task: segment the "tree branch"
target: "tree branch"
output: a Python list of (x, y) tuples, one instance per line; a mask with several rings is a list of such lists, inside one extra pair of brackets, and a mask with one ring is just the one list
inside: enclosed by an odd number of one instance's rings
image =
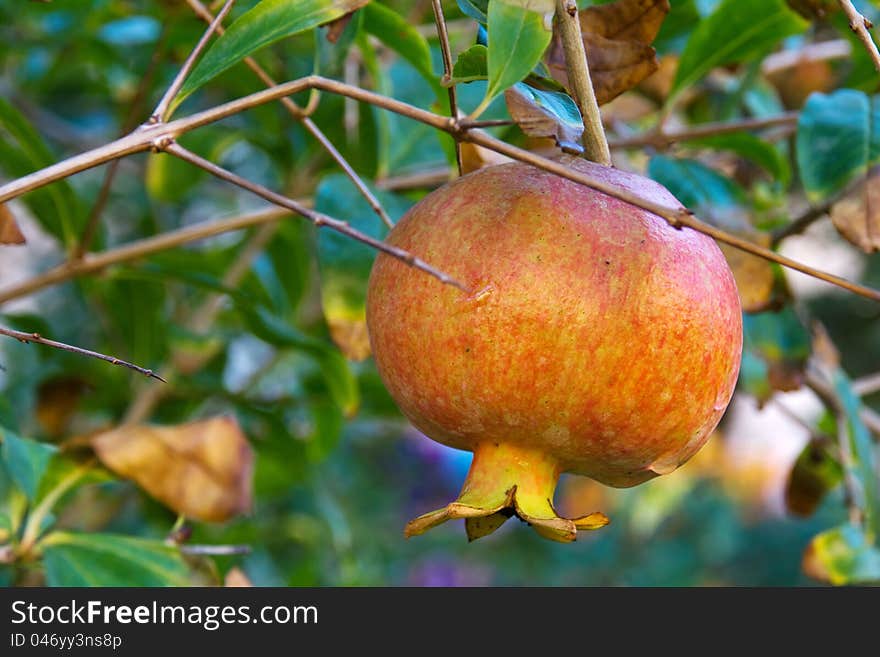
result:
[(208, 238), (217, 235), (263, 224), (275, 222), (292, 214), (288, 211), (277, 207), (253, 213), (214, 221), (206, 222), (163, 233), (99, 253), (86, 254), (82, 259), (62, 264), (15, 285), (0, 290), (0, 304), (28, 295), (45, 288), (83, 275), (100, 271), (111, 266), (134, 260), (188, 243)]
[(461, 139), (481, 145), (507, 156), (556, 174), (652, 212), (665, 219), (674, 227), (689, 227), (736, 248), (830, 283), (869, 299), (880, 301), (880, 291), (854, 283), (800, 263), (698, 220), (688, 209), (664, 206), (585, 174), (570, 169), (559, 162), (516, 147), (476, 130), (463, 130), (455, 118), (447, 118), (388, 97), (350, 85), (317, 76), (307, 76), (168, 123), (142, 127), (126, 137), (89, 152), (74, 157), (0, 187), (0, 203), (54, 181), (124, 155), (149, 149), (161, 150), (177, 135), (217, 121), (255, 106), (312, 88), (316, 88), (374, 105), (448, 132)]
[(119, 365), (154, 379), (165, 382), (163, 378), (149, 369), (144, 368), (118, 358), (45, 338), (37, 333), (28, 333), (7, 328), (0, 326), (0, 335), (4, 335), (25, 343), (33, 343), (40, 344), (73, 353), (79, 355), (99, 359), (114, 365)]
[[(301, 121), (303, 126), (321, 145), (353, 183), (372, 209), (389, 228), (393, 227), (393, 222), (377, 198), (348, 162), (309, 116), (314, 108), (310, 107), (302, 109), (291, 99), (283, 96), (280, 101), (290, 115), (295, 119)], [(249, 55), (242, 60), (267, 87), (275, 87), (279, 84)], [(187, 0), (188, 5), (200, 18), (209, 23), (213, 22), (213, 17), (209, 10), (198, 0)], [(217, 25), (217, 33), (222, 36), (225, 30), (222, 26)]]
[(172, 83), (166, 91), (154, 110), (150, 118), (150, 122), (157, 123), (166, 121), (170, 105), (180, 90), (186, 78), (192, 69), (197, 59), (227, 14), (231, 10), (234, 0), (226, 0), (218, 15), (213, 19), (204, 33), (185, 61)]
[(799, 117), (798, 112), (789, 112), (778, 116), (758, 118), (748, 118), (734, 121), (706, 123), (677, 130), (663, 131), (655, 130), (645, 133), (609, 141), (610, 148), (615, 149), (651, 147), (664, 150), (675, 143), (718, 135), (750, 130), (757, 130), (771, 127), (796, 125)]
[(856, 9), (850, 0), (838, 0), (839, 4), (849, 21), (850, 28), (864, 45), (876, 69), (880, 72), (880, 52), (869, 31), (874, 25)]
[[(444, 82), (451, 79), (453, 65), (445, 18), (440, 0), (432, 0), (432, 5), (441, 51), (444, 67)], [(448, 87), (448, 94), (450, 106), (450, 115), (454, 118), (458, 119), (458, 114), (455, 85), (451, 83)], [(458, 173), (461, 176), (463, 172), (463, 161), (460, 141), (454, 138), (454, 143)]]
[(275, 204), (299, 214), (319, 227), (325, 226), (358, 241), (398, 259), (411, 266), (433, 276), (445, 284), (451, 285), (466, 293), (470, 292), (469, 288), (449, 275), (435, 268), (409, 252), (372, 237), (350, 226), (348, 222), (339, 220), (306, 207), (291, 199), (241, 177), (218, 166), (173, 142), (163, 145), (163, 150), (208, 172), (215, 176), (249, 191)]
[(569, 83), (583, 118), (585, 128), (582, 139), (585, 158), (603, 165), (611, 166), (610, 150), (605, 134), (598, 105), (592, 83), (578, 15), (578, 8), (576, 0), (556, 0), (556, 18), (566, 59), (566, 67)]

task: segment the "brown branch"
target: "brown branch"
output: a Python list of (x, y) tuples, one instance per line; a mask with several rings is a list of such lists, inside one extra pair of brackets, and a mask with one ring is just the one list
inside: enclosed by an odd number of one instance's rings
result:
[[(349, 178), (372, 209), (389, 228), (393, 227), (393, 222), (377, 198), (344, 157), (309, 116), (314, 111), (313, 100), (316, 105), (318, 97), (316, 93), (305, 109), (301, 108), (291, 99), (283, 96), (280, 101), (290, 115), (295, 119), (301, 121), (303, 126), (318, 142)], [(279, 84), (249, 55), (243, 59), (246, 66), (268, 87), (275, 87)], [(200, 0), (187, 0), (188, 4), (193, 11), (205, 21), (209, 23), (213, 22), (213, 16)], [(225, 31), (223, 27), (218, 25), (217, 32), (221, 36)]]
[[(120, 160), (113, 160), (108, 166), (96, 199), (89, 214), (86, 224), (79, 241), (69, 258), (73, 260), (79, 259), (89, 250), (100, 223), (100, 219), (108, 201), (114, 180), (119, 168)], [(142, 76), (133, 100), (130, 106), (121, 131), (123, 136), (135, 128), (138, 122), (138, 116), (144, 98), (156, 72), (167, 34), (167, 26), (164, 27), (146, 70)]]
[(880, 391), (880, 373), (876, 373), (853, 380), (852, 386), (855, 393), (860, 397), (867, 396)]
[(848, 281), (840, 277), (815, 269), (703, 222), (698, 219), (686, 208), (673, 208), (648, 201), (635, 194), (575, 171), (558, 162), (508, 144), (477, 131), (466, 133), (465, 139), (486, 147), (517, 160), (525, 162), (610, 195), (647, 210), (667, 220), (670, 225), (677, 227), (688, 227), (744, 251), (814, 277), (875, 301), (880, 301), (880, 291)]
[[(156, 407), (173, 389), (181, 357), (181, 349), (174, 349), (167, 362), (161, 366), (160, 371), (167, 372), (171, 386), (149, 385), (141, 389), (126, 411), (123, 424), (136, 424), (146, 421)], [(277, 222), (264, 224), (248, 241), (224, 275), (221, 282), (226, 289), (236, 289), (251, 269), (253, 262), (263, 251), (276, 232)], [(199, 334), (205, 333), (215, 321), (222, 309), (226, 294), (218, 293), (208, 296), (203, 303), (190, 313), (183, 323), (189, 331)], [(200, 371), (217, 353), (222, 347), (216, 344), (194, 356), (187, 354), (187, 373)]]
[[(440, 0), (431, 0), (444, 67), (444, 82), (451, 80), (453, 65), (445, 18)], [(455, 85), (451, 83), (448, 87), (448, 94), (450, 106), (450, 115), (454, 118), (458, 119), (458, 114)], [(454, 139), (454, 145), (458, 172), (461, 176), (463, 172), (463, 162), (461, 144), (458, 139)]]
[(880, 72), (880, 52), (869, 31), (874, 25), (855, 8), (850, 0), (839, 0), (837, 1), (847, 17), (851, 29), (864, 45), (876, 69)]
[(749, 130), (757, 130), (771, 127), (796, 125), (800, 114), (796, 112), (789, 112), (778, 116), (759, 118), (748, 118), (735, 121), (706, 123), (678, 130), (662, 131), (655, 130), (645, 133), (623, 138), (609, 140), (609, 146), (614, 149), (652, 147), (659, 149), (667, 148), (675, 143), (718, 135)]
[(796, 49), (784, 50), (768, 55), (761, 64), (761, 73), (766, 76), (772, 76), (804, 63), (808, 63), (850, 58), (852, 50), (851, 43), (847, 40), (842, 38), (814, 43), (810, 43)]
[(598, 104), (591, 80), (588, 62), (584, 46), (578, 14), (577, 0), (556, 0), (556, 19), (565, 55), (567, 75), (576, 101), (582, 115), (585, 128), (582, 139), (585, 158), (606, 166), (612, 165), (609, 147), (602, 123)]
[(141, 367), (115, 357), (45, 338), (37, 333), (28, 333), (11, 329), (0, 327), (0, 335), (4, 335), (26, 343), (33, 343), (40, 344), (83, 356), (99, 359), (114, 365), (119, 365), (160, 381), (166, 381), (152, 370)]
[(139, 259), (158, 252), (217, 235), (267, 223), (275, 222), (291, 214), (287, 211), (279, 208), (272, 208), (258, 212), (214, 221), (210, 221), (164, 233), (99, 253), (86, 254), (82, 259), (62, 264), (11, 287), (0, 289), (0, 304), (28, 295), (45, 288), (80, 276), (103, 270), (111, 266)]
[(435, 268), (409, 252), (372, 237), (350, 226), (348, 222), (334, 218), (304, 206), (294, 200), (224, 169), (173, 142), (163, 145), (163, 150), (208, 172), (217, 177), (249, 191), (275, 204), (299, 214), (313, 223), (317, 227), (325, 226), (393, 257), (413, 267), (433, 276), (445, 284), (451, 285), (466, 293), (470, 292), (469, 288), (449, 275)]
[(772, 247), (776, 246), (787, 237), (803, 233), (811, 225), (828, 214), (836, 203), (854, 191), (865, 179), (867, 174), (855, 178), (843, 188), (819, 204), (809, 208), (789, 223), (773, 232), (771, 242)]
[(0, 202), (112, 159), (151, 148), (162, 149), (167, 142), (177, 135), (217, 121), (255, 106), (312, 88), (316, 88), (374, 105), (451, 133), (460, 139), (472, 142), (605, 193), (657, 214), (676, 227), (686, 226), (744, 251), (833, 284), (864, 297), (880, 302), (880, 292), (810, 267), (700, 221), (684, 208), (672, 208), (649, 201), (635, 194), (569, 168), (558, 162), (516, 147), (476, 130), (463, 131), (455, 119), (440, 116), (389, 97), (319, 76), (309, 76), (283, 84), (165, 124), (143, 127), (124, 138), (46, 168), (0, 187)]
[(166, 121), (170, 105), (180, 90), (199, 56), (206, 46), (208, 42), (232, 7), (234, 0), (226, 0), (219, 13), (211, 22), (196, 45), (190, 53), (172, 83), (166, 91), (154, 110), (149, 120), (152, 124)]

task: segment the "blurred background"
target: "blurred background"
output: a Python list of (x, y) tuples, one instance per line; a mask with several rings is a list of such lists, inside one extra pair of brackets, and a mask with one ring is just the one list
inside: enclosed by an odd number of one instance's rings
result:
[[(813, 444), (825, 445), (835, 433), (834, 417), (803, 381), (813, 319), (821, 322), (839, 351), (842, 370), (857, 381), (880, 370), (878, 304), (774, 266), (767, 306), (751, 328), (739, 391), (707, 447), (677, 472), (632, 489), (613, 490), (581, 477), (563, 476), (554, 505), (570, 518), (601, 509), (613, 522), (564, 546), (544, 540), (514, 519), (480, 542), (468, 543), (460, 520), (405, 541), (405, 522), (457, 497), (471, 454), (445, 448), (412, 429), (395, 408), (364, 349), (363, 290), (373, 254), (368, 248), (288, 217), (179, 243), (29, 290), (35, 279), (84, 251), (98, 253), (212, 221), (264, 213), (265, 202), (164, 154), (138, 154), (122, 160), (114, 173), (100, 166), (0, 207), (22, 233), (25, 244), (0, 244), (0, 324), (115, 355), (169, 376), (164, 386), (107, 363), (4, 338), (0, 343), (0, 432), (5, 436), (0, 485), (0, 582), (7, 584), (141, 583), (138, 567), (161, 557), (182, 574), (180, 579), (144, 579), (145, 583), (243, 583), (300, 586), (594, 586), (808, 585), (802, 558), (813, 537), (849, 518), (839, 473), (826, 482), (792, 485), (792, 470)], [(161, 0), (57, 0), (53, 2), (0, 2), (0, 183), (110, 141), (144, 121), (205, 28), (188, 3)], [(799, 111), (810, 93), (846, 87), (874, 92), (876, 75), (839, 16), (804, 23), (801, 32), (778, 39), (772, 50), (791, 60), (762, 71), (766, 53), (717, 71), (676, 108), (670, 127)], [(382, 237), (383, 224), (312, 134), (277, 104), (268, 104), (181, 137), (182, 145), (243, 176)], [(429, 2), (382, 2), (403, 21), (399, 41), (380, 31), (397, 23), (349, 24), (334, 44), (322, 28), (294, 35), (254, 55), (278, 81), (317, 71), (428, 108), (435, 91), (394, 43), (426, 42), (434, 71), (443, 70)], [(450, 176), (449, 141), (423, 125), (323, 93), (312, 118), (371, 188), (393, 219)], [(213, 519), (181, 519), (190, 499), (167, 483), (144, 483), (144, 472), (192, 455), (144, 455), (125, 466), (95, 440), (127, 419), (168, 427), (173, 442), (192, 421), (234, 417), (233, 453), (224, 462), (237, 493)], [(793, 173), (793, 132), (769, 139), (789, 177), (761, 170), (739, 153), (704, 145), (647, 146), (613, 152), (617, 166), (645, 172), (655, 157), (694, 161), (743, 191), (736, 203), (761, 231), (782, 227), (809, 206)], [(724, 2), (676, 2), (656, 41), (660, 70), (602, 108), (611, 138), (631, 138), (654, 125), (679, 55), (696, 25)], [(880, 286), (880, 262), (843, 239), (826, 219), (781, 242), (781, 253), (868, 285)], [(177, 113), (185, 114), (260, 90), (260, 81), (240, 65), (224, 72), (188, 98)], [(453, 2), (444, 2), (454, 54), (475, 43), (478, 25)], [(29, 526), (51, 528), (42, 552), (15, 552)], [(509, 125), (492, 131), (507, 140), (545, 153), (552, 142), (529, 138)], [(458, 85), (460, 105), (468, 112), (483, 98), (485, 82)], [(133, 566), (111, 537), (142, 538)], [(837, 44), (826, 59), (798, 58), (797, 53), (824, 42)], [(467, 150), (469, 169), (495, 161), (489, 153)], [(500, 96), (481, 118), (509, 118)], [(64, 474), (85, 463), (88, 472), (63, 489)], [(876, 409), (880, 396), (868, 383), (863, 403)], [(239, 1), (226, 25), (257, 3)], [(55, 491), (52, 509), (33, 521), (37, 509)], [(837, 462), (821, 449), (815, 460), (833, 470)], [(293, 98), (305, 107), (308, 93)]]

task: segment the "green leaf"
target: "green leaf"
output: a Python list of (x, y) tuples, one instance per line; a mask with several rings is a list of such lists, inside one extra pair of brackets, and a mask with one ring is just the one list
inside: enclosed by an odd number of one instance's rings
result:
[(489, 0), (456, 0), (458, 6), (464, 14), (476, 20), (483, 25), (486, 25), (488, 19), (487, 18)]
[(306, 443), (306, 454), (308, 459), (314, 463), (322, 461), (330, 455), (339, 443), (345, 423), (344, 417), (337, 406), (324, 399), (315, 399), (309, 405), (309, 411), (315, 427)]
[(576, 103), (567, 93), (539, 90), (523, 83), (516, 83), (504, 93), (510, 115), (526, 135), (537, 137), (552, 137), (563, 150), (570, 153), (582, 153), (583, 149), (580, 143), (584, 129), (582, 117)]
[(708, 18), (700, 22), (689, 38), (680, 59), (676, 76), (671, 89), (668, 102), (716, 67), (733, 62), (748, 60), (768, 50), (786, 37), (804, 31), (809, 23), (787, 7), (784, 0), (724, 0)]
[(791, 177), (791, 168), (787, 160), (776, 146), (749, 133), (739, 132), (711, 136), (685, 142), (689, 145), (703, 146), (719, 150), (726, 150), (731, 151), (751, 161), (765, 169), (773, 178), (785, 187), (789, 184)]
[(3, 442), (0, 454), (5, 462), (8, 473), (26, 495), (29, 501), (33, 502), (36, 498), (39, 487), (51, 461), (58, 451), (54, 446), (32, 440), (20, 438), (7, 430), (0, 429), (3, 437)]
[(243, 14), (229, 26), (224, 34), (215, 41), (192, 71), (175, 100), (175, 107), (201, 86), (246, 57), (271, 44), (284, 38), (300, 33), (336, 19), (363, 6), (369, 0), (262, 0), (254, 8)]
[(814, 537), (807, 549), (804, 559), (804, 567), (808, 574), (815, 578), (835, 585), (864, 584), (880, 581), (880, 552), (859, 527), (847, 524), (824, 532)]
[(748, 313), (743, 315), (743, 371), (739, 381), (743, 388), (762, 401), (768, 400), (774, 390), (793, 390), (801, 386), (804, 368), (811, 352), (811, 335), (790, 305), (777, 312)]
[[(323, 230), (318, 232), (318, 254), (321, 283), (321, 295), (324, 314), (334, 340), (346, 355), (353, 360), (362, 360), (369, 355), (365, 310), (367, 281), (376, 253), (375, 249), (334, 231)], [(318, 211), (333, 216), (344, 216), (361, 231), (375, 238), (384, 239), (387, 228), (347, 177), (341, 174), (332, 174), (324, 178), (317, 188), (315, 206)], [(399, 219), (413, 203), (407, 199), (391, 193), (374, 190), (374, 193), (393, 221)]]
[[(22, 114), (4, 99), (0, 97), (0, 166), (12, 176), (19, 177), (54, 164), (58, 159)], [(58, 181), (24, 196), (23, 201), (27, 203), (45, 229), (65, 244), (70, 245), (79, 239), (85, 219), (76, 194), (66, 181)]]
[(846, 416), (847, 426), (850, 442), (850, 450), (854, 461), (853, 472), (860, 485), (862, 491), (865, 522), (875, 536), (880, 535), (880, 485), (875, 464), (875, 450), (871, 435), (861, 418), (862, 403), (852, 388), (850, 380), (841, 368), (837, 368), (832, 375), (832, 383), (836, 393), (843, 406), (843, 410)]
[(357, 382), (347, 361), (337, 349), (323, 341), (304, 334), (262, 308), (254, 310), (242, 307), (240, 310), (247, 321), (250, 329), (255, 336), (273, 345), (300, 350), (314, 358), (321, 370), (328, 392), (333, 400), (347, 417), (354, 416), (359, 406), (360, 400)]
[(649, 177), (664, 185), (680, 202), (714, 225), (736, 232), (747, 231), (752, 227), (745, 216), (746, 194), (737, 183), (696, 160), (671, 158), (664, 156), (655, 156), (649, 161), (648, 172)]
[(363, 9), (363, 27), (369, 33), (374, 35), (384, 44), (399, 54), (419, 72), (432, 87), (441, 102), (445, 101), (446, 95), (433, 68), (430, 50), (427, 40), (402, 16), (393, 10), (377, 2), (372, 2)]
[(701, 16), (694, 0), (671, 0), (669, 12), (665, 18), (657, 35), (652, 44), (660, 56), (680, 52), (694, 28), (700, 24)]
[(867, 173), (868, 169), (880, 160), (880, 100), (876, 97), (871, 98), (859, 91), (843, 89), (828, 95), (817, 93), (811, 95), (800, 113), (796, 143), (798, 168), (809, 198), (814, 201), (825, 198), (844, 187), (851, 180)]
[[(524, 0), (490, 0), (488, 12), (488, 27), (489, 37), (487, 63), (489, 81), (484, 99), (473, 114), (479, 115), (496, 96), (512, 85), (526, 77), (538, 63), (550, 42), (551, 36), (550, 24), (547, 16), (553, 13), (554, 3), (542, 1), (529, 3)], [(526, 5), (539, 7), (539, 11), (525, 8)]]
[(190, 584), (189, 569), (177, 549), (158, 541), (111, 534), (59, 532), (50, 533), (41, 543), (43, 548), (43, 562), (46, 572), (46, 581), (49, 586), (125, 586), (146, 587), (185, 586)]
[(453, 66), (450, 84), (466, 83), (474, 81), (487, 79), (488, 75), (488, 66), (487, 62), (488, 48), (482, 44), (477, 44), (460, 53)]

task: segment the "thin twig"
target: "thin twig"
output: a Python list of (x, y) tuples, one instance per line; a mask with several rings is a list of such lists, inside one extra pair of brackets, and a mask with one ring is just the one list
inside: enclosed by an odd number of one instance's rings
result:
[[(138, 424), (147, 420), (161, 401), (174, 391), (174, 384), (180, 369), (182, 350), (175, 348), (165, 364), (160, 367), (160, 371), (167, 372), (171, 386), (162, 386), (149, 384), (141, 389), (128, 407), (123, 420), (123, 424)], [(249, 238), (244, 248), (240, 250), (231, 266), (224, 275), (221, 282), (225, 289), (236, 289), (275, 233), (278, 225), (276, 221), (261, 226), (259, 230)], [(185, 328), (192, 333), (203, 334), (212, 326), (222, 309), (226, 294), (217, 293), (210, 295), (181, 322)], [(186, 354), (186, 373), (191, 374), (202, 369), (216, 354), (223, 346), (216, 342), (196, 355)]]
[[(349, 178), (366, 201), (387, 227), (392, 228), (393, 222), (378, 199), (335, 146), (310, 117), (313, 107), (301, 108), (289, 97), (282, 97), (280, 102), (294, 119), (301, 121), (303, 126), (318, 142)], [(279, 84), (249, 55), (243, 59), (246, 66), (268, 87), (275, 87)], [(188, 5), (200, 17), (210, 24), (213, 20), (213, 16), (200, 0), (187, 0)], [(217, 25), (217, 34), (221, 36), (224, 32), (224, 27)], [(314, 100), (318, 98), (316, 93)]]
[(178, 549), (182, 554), (191, 555), (225, 556), (250, 554), (252, 550), (250, 546), (246, 545), (180, 545)]
[(151, 115), (151, 122), (165, 122), (170, 105), (180, 90), (199, 56), (216, 30), (232, 7), (234, 0), (226, 0), (224, 5), (205, 31), (197, 44), (185, 61), (172, 83), (168, 88)]
[(569, 168), (559, 162), (516, 147), (476, 130), (462, 130), (455, 119), (439, 116), (431, 112), (370, 91), (318, 76), (309, 76), (234, 100), (219, 106), (164, 124), (146, 127), (104, 146), (68, 159), (0, 187), (0, 203), (75, 173), (125, 155), (149, 149), (160, 149), (171, 139), (180, 134), (217, 121), (245, 110), (288, 95), (314, 88), (341, 95), (388, 110), (456, 135), (461, 139), (487, 147), (494, 151), (600, 191), (657, 214), (676, 227), (686, 226), (742, 250), (830, 283), (864, 297), (880, 302), (880, 292), (808, 266), (697, 220), (686, 208), (673, 208), (650, 201), (634, 193)]
[(866, 174), (853, 180), (840, 190), (819, 204), (809, 208), (789, 223), (773, 232), (771, 240), (771, 247), (776, 247), (784, 238), (803, 233), (811, 225), (828, 214), (836, 203), (854, 191), (865, 180)]
[[(445, 18), (440, 0), (432, 0), (432, 5), (441, 51), (444, 67), (444, 81), (450, 80), (452, 75), (453, 65)], [(450, 115), (455, 118), (458, 118), (458, 114), (455, 85), (451, 83), (448, 87), (448, 94), (450, 106)], [(461, 145), (460, 141), (455, 138), (454, 143), (458, 174), (462, 176), (463, 170), (463, 163)]]
[(119, 365), (160, 381), (166, 381), (152, 370), (141, 367), (115, 357), (45, 338), (37, 333), (29, 333), (6, 328), (0, 326), (0, 335), (4, 335), (26, 343), (33, 343), (40, 344), (73, 353), (79, 355), (99, 359), (114, 365)]
[(597, 190), (641, 208), (648, 210), (667, 220), (670, 225), (677, 227), (688, 227), (741, 250), (814, 277), (875, 301), (880, 301), (880, 291), (848, 281), (840, 277), (815, 269), (703, 222), (696, 218), (690, 211), (683, 207), (675, 208), (648, 201), (638, 195), (569, 168), (561, 163), (511, 145), (478, 131), (472, 131), (465, 134), (465, 139), (520, 161), (525, 162)]
[(84, 275), (99, 271), (111, 266), (139, 259), (158, 252), (225, 233), (263, 224), (276, 222), (287, 216), (291, 216), (291, 212), (278, 208), (270, 208), (261, 211), (214, 221), (209, 221), (163, 233), (102, 252), (86, 254), (82, 259), (60, 265), (17, 284), (0, 290), (0, 304), (28, 295), (45, 288)]
[[(108, 201), (114, 180), (119, 168), (121, 160), (113, 160), (108, 166), (96, 199), (92, 207), (84, 229), (79, 240), (70, 257), (72, 261), (78, 259), (89, 250), (100, 223), (100, 219)], [(138, 113), (142, 110), (141, 106), (157, 69), (167, 33), (167, 25), (159, 38), (146, 70), (140, 80), (137, 90), (131, 103), (121, 131), (123, 137), (135, 128), (138, 122)]]
[(565, 55), (567, 76), (576, 101), (582, 115), (585, 129), (582, 138), (585, 158), (607, 166), (611, 164), (611, 157), (590, 75), (578, 14), (577, 0), (556, 0), (556, 19)]
[(750, 118), (724, 122), (714, 122), (697, 125), (678, 130), (672, 130), (661, 132), (656, 130), (628, 137), (609, 140), (609, 146), (613, 149), (652, 147), (659, 149), (667, 148), (675, 143), (735, 132), (754, 130), (787, 125), (795, 125), (799, 117), (798, 112), (790, 112), (776, 116), (759, 118)]
[(217, 177), (249, 191), (275, 204), (288, 209), (306, 218), (318, 227), (325, 226), (402, 261), (411, 266), (433, 276), (443, 283), (453, 286), (466, 293), (472, 292), (469, 288), (449, 275), (435, 268), (409, 252), (372, 237), (350, 226), (348, 222), (334, 218), (304, 206), (294, 200), (235, 174), (187, 150), (175, 142), (171, 142), (163, 146), (163, 150), (208, 172)]
[(761, 62), (761, 73), (765, 76), (772, 76), (804, 63), (818, 62), (849, 58), (852, 52), (852, 46), (847, 39), (840, 38), (816, 43), (811, 43), (800, 47), (772, 53)]
[(879, 391), (880, 391), (880, 372), (858, 378), (852, 382), (853, 391), (861, 397), (870, 395)]
[(880, 52), (869, 31), (874, 25), (855, 8), (850, 0), (837, 0), (848, 19), (850, 27), (859, 39), (864, 45), (876, 69), (880, 72)]

